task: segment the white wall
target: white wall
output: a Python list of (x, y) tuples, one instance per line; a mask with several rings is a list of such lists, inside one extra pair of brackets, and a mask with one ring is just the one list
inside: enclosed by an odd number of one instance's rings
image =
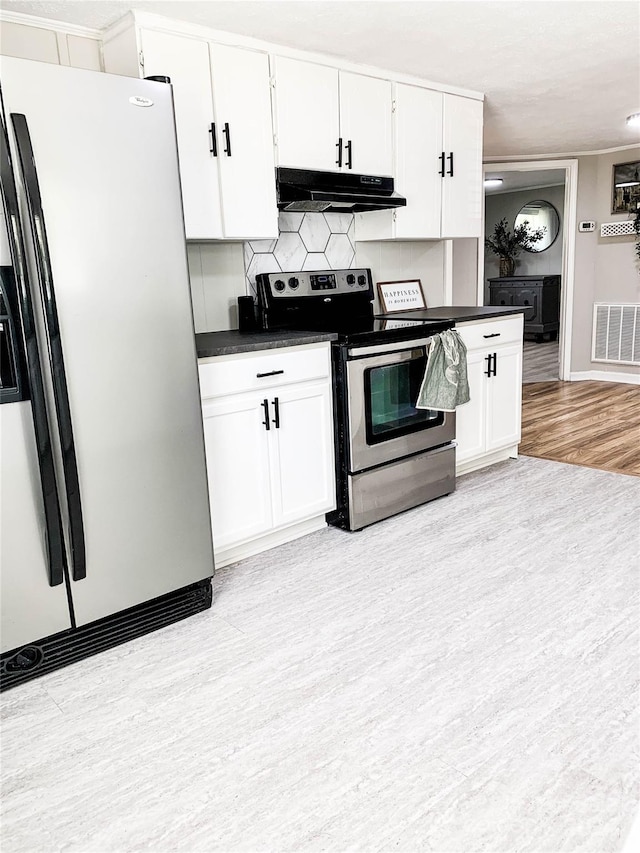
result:
[(635, 256), (633, 235), (609, 238), (600, 237), (600, 224), (608, 222), (626, 221), (629, 214), (611, 214), (613, 164), (640, 161), (640, 147), (612, 153), (579, 157), (578, 171), (577, 220), (596, 220), (596, 231), (591, 233), (576, 233), (576, 255), (571, 369), (572, 373), (587, 371), (617, 372), (640, 375), (640, 369), (626, 365), (612, 365), (591, 361), (591, 333), (594, 302), (618, 302), (640, 304), (640, 266)]
[[(515, 218), (522, 207), (528, 202), (536, 200), (544, 200), (553, 204), (560, 216), (559, 234), (554, 244), (544, 251), (536, 253), (522, 252), (516, 259), (515, 275), (535, 275), (562, 274), (562, 232), (564, 220), (564, 198), (565, 186), (561, 185), (503, 193), (488, 193), (485, 200), (485, 236), (491, 236), (495, 226), (502, 218), (506, 218), (512, 231)], [(499, 257), (485, 250), (485, 301), (488, 302), (488, 279), (499, 276)]]

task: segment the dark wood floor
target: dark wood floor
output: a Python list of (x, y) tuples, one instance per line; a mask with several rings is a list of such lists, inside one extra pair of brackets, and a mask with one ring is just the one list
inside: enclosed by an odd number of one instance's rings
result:
[(523, 385), (522, 436), (519, 452), (524, 455), (583, 465), (619, 473), (640, 476), (640, 386), (618, 383), (589, 381), (573, 382), (548, 381)]

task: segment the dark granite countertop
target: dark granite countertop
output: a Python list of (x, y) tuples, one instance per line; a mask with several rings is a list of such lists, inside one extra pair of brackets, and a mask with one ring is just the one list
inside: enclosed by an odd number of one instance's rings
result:
[[(248, 333), (241, 333), (236, 330), (196, 333), (197, 357), (204, 358), (226, 355), (337, 340), (337, 334), (320, 332), (268, 331), (259, 331)], [(497, 306), (443, 306), (427, 309), (394, 313), (389, 315), (389, 319), (416, 319), (430, 321), (450, 320), (457, 323), (476, 320), (489, 319), (500, 316), (523, 312), (525, 307)]]
[(485, 319), (491, 319), (499, 316), (525, 312), (525, 306), (442, 306), (411, 311), (405, 311), (391, 314), (390, 317), (401, 319), (439, 320), (451, 320), (457, 323)]
[(276, 331), (258, 331), (250, 333), (241, 333), (236, 330), (208, 332), (196, 334), (196, 345), (198, 358), (226, 355), (323, 342), (337, 340), (337, 335), (333, 333), (312, 332)]

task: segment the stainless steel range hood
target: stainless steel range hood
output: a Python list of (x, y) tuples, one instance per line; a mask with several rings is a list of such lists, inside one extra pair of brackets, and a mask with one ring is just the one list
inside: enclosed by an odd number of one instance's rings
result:
[(394, 181), (392, 177), (354, 174), (350, 172), (326, 172), (278, 167), (276, 171), (276, 179), (278, 208), (284, 211), (307, 212), (360, 212), (389, 209), (406, 206), (406, 199), (394, 191)]

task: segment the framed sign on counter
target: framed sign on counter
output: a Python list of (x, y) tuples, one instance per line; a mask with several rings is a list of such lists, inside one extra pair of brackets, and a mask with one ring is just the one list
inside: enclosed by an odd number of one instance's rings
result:
[(398, 281), (378, 282), (378, 289), (380, 304), (384, 313), (390, 313), (427, 308), (420, 279)]

